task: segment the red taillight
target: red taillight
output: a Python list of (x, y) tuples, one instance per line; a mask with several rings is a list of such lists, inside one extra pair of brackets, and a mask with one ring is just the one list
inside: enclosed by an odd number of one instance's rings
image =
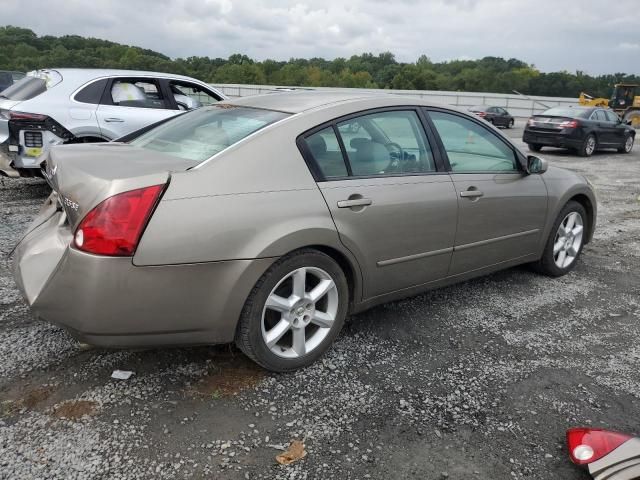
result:
[(12, 111), (8, 113), (11, 120), (21, 120), (42, 121), (48, 117), (45, 115), (28, 113), (24, 112), (14, 112)]
[(580, 124), (578, 121), (574, 120), (569, 120), (571, 121), (564, 121), (559, 124), (560, 128), (571, 128), (569, 129), (577, 128), (581, 125)]
[(477, 115), (481, 117), (485, 117), (486, 115), (486, 113), (484, 112), (476, 112), (476, 116)]
[(611, 452), (633, 437), (623, 434), (600, 429), (580, 428), (572, 428), (567, 431), (567, 443), (570, 457), (573, 463), (583, 465), (591, 463), (603, 457)]
[(120, 193), (105, 200), (99, 204), (85, 216), (77, 228), (74, 239), (74, 245), (80, 250), (94, 254), (112, 256), (132, 256), (136, 249), (142, 233), (165, 185), (163, 184)]

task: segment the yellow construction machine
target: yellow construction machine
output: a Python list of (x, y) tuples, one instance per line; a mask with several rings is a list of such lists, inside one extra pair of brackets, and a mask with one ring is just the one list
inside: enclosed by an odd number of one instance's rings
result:
[(579, 101), (580, 105), (587, 106), (598, 106), (609, 107), (616, 112), (623, 121), (628, 122), (636, 129), (640, 128), (640, 85), (634, 84), (615, 84), (611, 99), (601, 98), (595, 98), (583, 92), (580, 94)]

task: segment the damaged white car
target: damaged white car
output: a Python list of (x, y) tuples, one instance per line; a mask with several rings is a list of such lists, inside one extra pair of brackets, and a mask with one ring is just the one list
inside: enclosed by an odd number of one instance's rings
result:
[(0, 175), (11, 176), (41, 176), (40, 164), (42, 157), (52, 145), (67, 143), (82, 143), (110, 141), (185, 111), (215, 103), (226, 98), (223, 94), (206, 84), (190, 77), (161, 73), (121, 70), (87, 69), (50, 69), (30, 72), (27, 76), (0, 93)]

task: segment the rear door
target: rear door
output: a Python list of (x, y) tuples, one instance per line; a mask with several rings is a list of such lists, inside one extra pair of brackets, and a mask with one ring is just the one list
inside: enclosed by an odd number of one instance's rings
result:
[(456, 194), (451, 179), (443, 170), (442, 162), (436, 149), (432, 148), (425, 134), (421, 116), (417, 110), (405, 108), (380, 110), (354, 116), (317, 128), (300, 141), (305, 157), (309, 158), (320, 188), (329, 208), (343, 244), (355, 254), (362, 268), (364, 297), (370, 298), (394, 291), (426, 283), (446, 277), (451, 257), (456, 225), (457, 207)]
[(118, 138), (148, 125), (177, 114), (178, 110), (174, 106), (173, 100), (168, 97), (163, 89), (159, 79), (144, 77), (117, 77), (111, 79), (105, 90), (100, 104), (97, 110), (98, 122), (103, 136), (110, 139)]
[(431, 109), (428, 114), (439, 136), (438, 142), (444, 153), (456, 191), (459, 206), (456, 237), (450, 275), (457, 275), (528, 256), (537, 252), (547, 212), (547, 192), (545, 184), (539, 175), (528, 175), (522, 171), (515, 150), (505, 140), (476, 120), (455, 112)]

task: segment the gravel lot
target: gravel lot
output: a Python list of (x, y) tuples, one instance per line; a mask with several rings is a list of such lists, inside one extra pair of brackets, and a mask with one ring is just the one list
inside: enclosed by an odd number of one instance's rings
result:
[[(562, 151), (542, 151), (551, 163), (585, 173), (598, 188), (600, 208), (595, 240), (586, 248), (579, 266), (568, 276), (558, 279), (543, 278), (522, 267), (376, 308), (352, 318), (324, 361), (296, 374), (270, 375), (255, 367), (231, 346), (131, 351), (82, 350), (64, 331), (32, 319), (13, 282), (6, 257), (49, 192), (40, 180), (0, 179), (0, 479), (204, 478), (361, 479), (419, 478), (428, 479), (486, 478), (585, 479), (590, 477), (570, 464), (563, 445), (567, 427), (585, 424), (638, 433), (640, 410), (640, 202), (640, 146), (631, 154), (599, 153), (588, 159), (568, 156)], [(275, 456), (293, 439), (303, 439), (308, 453), (305, 459), (288, 466), (276, 465)], [(110, 379), (113, 369), (133, 370), (136, 374), (127, 381)], [(520, 139), (521, 128), (507, 133)]]

